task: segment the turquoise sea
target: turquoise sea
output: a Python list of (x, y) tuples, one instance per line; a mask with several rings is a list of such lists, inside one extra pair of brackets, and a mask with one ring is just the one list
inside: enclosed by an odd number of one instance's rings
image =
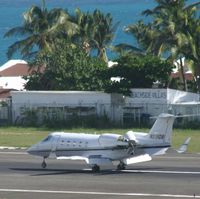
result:
[[(47, 6), (48, 8), (61, 7), (67, 9), (71, 12), (78, 7), (84, 11), (92, 11), (95, 9), (99, 9), (106, 13), (111, 13), (115, 22), (121, 22), (116, 32), (116, 36), (114, 39), (113, 44), (123, 43), (127, 43), (134, 44), (134, 39), (128, 35), (123, 32), (123, 28), (128, 25), (137, 21), (142, 18), (141, 13), (143, 10), (153, 8), (155, 4), (153, 0), (46, 0)], [(26, 11), (31, 5), (40, 5), (41, 1), (39, 0), (0, 0), (0, 66), (4, 64), (7, 60), (6, 53), (8, 46), (14, 42), (20, 39), (19, 36), (7, 38), (4, 38), (4, 33), (13, 27), (19, 26), (23, 23), (22, 17), (22, 13)], [(17, 59), (21, 58), (19, 54), (16, 54), (13, 58)]]

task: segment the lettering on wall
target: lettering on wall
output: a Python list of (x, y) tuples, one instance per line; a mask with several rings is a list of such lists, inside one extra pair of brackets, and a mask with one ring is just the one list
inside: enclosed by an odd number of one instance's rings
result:
[(136, 100), (152, 100), (150, 101), (155, 100), (163, 101), (167, 100), (167, 94), (166, 90), (157, 90), (151, 89), (153, 90), (132, 90), (132, 92), (131, 97), (135, 99)]

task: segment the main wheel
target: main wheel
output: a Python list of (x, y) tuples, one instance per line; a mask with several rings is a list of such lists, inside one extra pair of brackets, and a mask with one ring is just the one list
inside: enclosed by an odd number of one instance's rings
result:
[(126, 169), (126, 165), (122, 162), (121, 161), (117, 167), (117, 170), (122, 170)]
[(41, 165), (43, 167), (41, 168), (46, 168), (47, 165), (44, 159)]
[(99, 166), (95, 164), (92, 168), (92, 171), (95, 172), (99, 172), (100, 171), (100, 167)]

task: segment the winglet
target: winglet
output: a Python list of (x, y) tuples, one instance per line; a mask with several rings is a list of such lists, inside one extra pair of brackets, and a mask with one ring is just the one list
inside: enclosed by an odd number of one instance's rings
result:
[(179, 148), (179, 149), (175, 150), (179, 153), (185, 153), (187, 151), (188, 145), (191, 139), (191, 137), (187, 138), (184, 142)]

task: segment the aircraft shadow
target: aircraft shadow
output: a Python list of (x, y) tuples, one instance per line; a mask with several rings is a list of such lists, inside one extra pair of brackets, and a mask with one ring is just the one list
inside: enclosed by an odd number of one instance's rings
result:
[(31, 174), (31, 176), (40, 176), (51, 175), (55, 175), (72, 174), (84, 174), (91, 173), (91, 170), (83, 170), (67, 169), (50, 169), (34, 168), (10, 168), (10, 169), (15, 171), (32, 172), (37, 172), (37, 174)]
[(99, 172), (95, 173), (90, 169), (85, 170), (83, 169), (81, 170), (77, 169), (53, 169), (31, 168), (10, 168), (10, 170), (16, 171), (29, 172), (27, 173), (33, 172), (35, 173), (36, 171), (36, 174), (30, 174), (30, 176), (42, 176), (59, 175), (76, 174), (91, 174), (101, 176), (106, 175), (125, 174), (123, 175), (140, 174), (146, 174), (144, 173), (146, 172), (141, 173), (136, 171), (138, 170), (138, 171), (142, 170), (146, 170), (147, 171), (146, 173), (148, 173), (148, 170), (162, 170), (162, 168), (140, 168), (128, 169), (129, 171), (133, 171), (131, 172), (126, 172), (126, 170), (105, 169), (105, 170), (103, 169)]

